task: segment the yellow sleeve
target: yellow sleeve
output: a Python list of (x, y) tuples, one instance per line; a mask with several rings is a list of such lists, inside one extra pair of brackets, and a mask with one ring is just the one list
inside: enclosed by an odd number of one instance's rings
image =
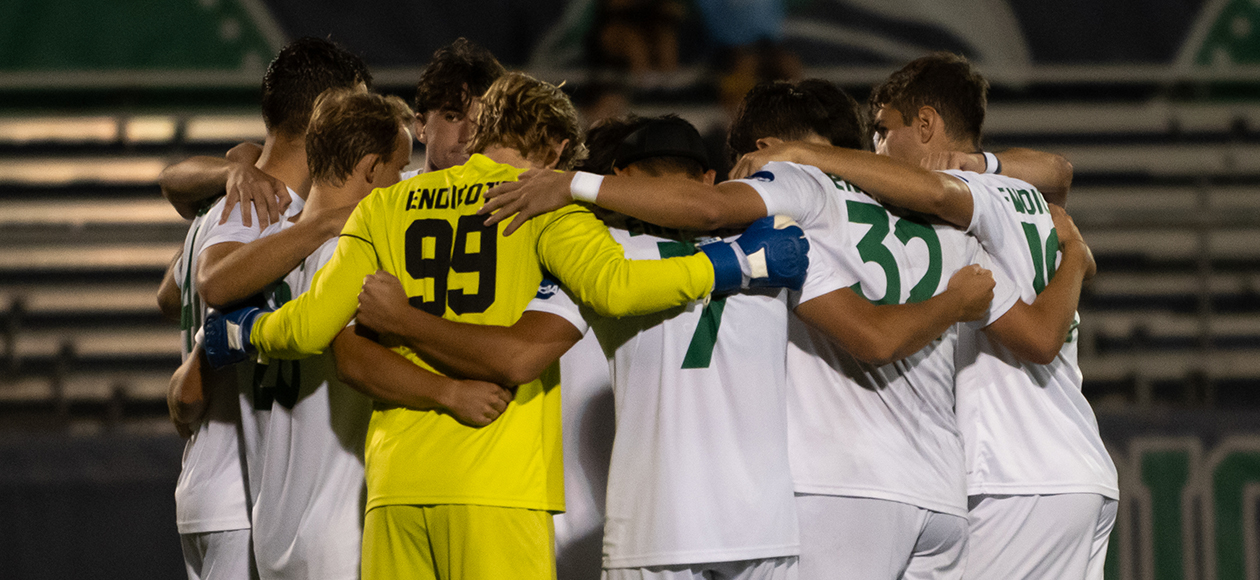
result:
[(320, 354), (353, 317), (357, 309), (357, 299), (365, 277), (377, 271), (379, 262), (365, 224), (364, 209), (366, 204), (360, 204), (348, 221), (340, 237), (333, 257), (316, 273), (309, 290), (276, 311), (259, 316), (252, 330), (250, 340), (263, 355), (278, 359), (298, 359)]
[(712, 264), (702, 252), (691, 256), (658, 260), (630, 260), (625, 258), (623, 248), (613, 239), (606, 226), (588, 210), (571, 206), (557, 211), (557, 215), (543, 229), (538, 238), (538, 254), (542, 265), (581, 301), (603, 316), (620, 317), (652, 313), (703, 298), (712, 290), (714, 279)]

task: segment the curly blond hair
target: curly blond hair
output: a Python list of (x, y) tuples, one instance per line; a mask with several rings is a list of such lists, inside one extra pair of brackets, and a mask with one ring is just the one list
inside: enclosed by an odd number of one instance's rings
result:
[(391, 159), (396, 152), (399, 127), (407, 129), (415, 115), (400, 97), (382, 95), (359, 89), (334, 88), (326, 91), (317, 98), (307, 131), (306, 146), (308, 164), (313, 182), (341, 185), (350, 177), (359, 161), (369, 154), (376, 154), (383, 160)]
[(496, 80), (481, 98), (481, 107), (476, 119), (476, 128), (468, 149), (470, 153), (480, 153), (493, 146), (501, 146), (515, 150), (527, 159), (545, 164), (551, 162), (551, 148), (567, 139), (568, 143), (560, 154), (555, 167), (566, 170), (570, 169), (587, 156), (587, 150), (583, 142), (584, 133), (576, 110), (569, 98), (558, 87), (521, 73), (509, 73)]

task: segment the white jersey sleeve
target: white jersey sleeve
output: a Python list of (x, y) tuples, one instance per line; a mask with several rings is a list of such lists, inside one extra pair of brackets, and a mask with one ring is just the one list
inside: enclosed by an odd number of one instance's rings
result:
[(544, 277), (535, 298), (528, 304), (525, 310), (530, 311), (546, 312), (563, 318), (572, 324), (581, 334), (585, 335), (589, 327), (582, 315), (581, 309), (566, 289), (563, 289), (559, 283), (549, 277)]
[[(229, 213), (226, 222), (219, 224), (227, 198), (220, 198), (206, 214), (206, 218), (213, 226), (200, 244), (202, 249), (218, 244), (228, 242), (247, 243), (278, 232), (285, 228), (279, 222), (270, 224), (264, 229), (259, 228), (259, 216), (252, 205), (249, 206), (252, 213), (252, 226), (245, 226), (242, 221), (241, 204), (237, 203)], [(280, 218), (282, 222), (300, 213), (305, 204), (304, 200), (291, 189), (288, 190), (293, 201)]]

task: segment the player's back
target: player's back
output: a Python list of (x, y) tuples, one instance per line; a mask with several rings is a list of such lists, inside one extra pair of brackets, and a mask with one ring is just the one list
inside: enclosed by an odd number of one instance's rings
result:
[[(786, 290), (772, 289), (737, 293), (648, 315), (615, 319), (585, 313), (610, 360), (618, 427), (612, 452), (607, 495), (604, 543), (605, 567), (634, 567), (789, 556), (798, 553), (797, 523), (787, 458), (785, 356), (787, 319)], [(629, 259), (659, 259), (695, 253), (692, 237), (629, 219), (610, 229)]]
[[(788, 368), (789, 389), (788, 410), (792, 470), (797, 492), (875, 498), (903, 502), (940, 512), (963, 515), (966, 510), (962, 443), (953, 410), (954, 351), (958, 337), (953, 329), (904, 360), (877, 367), (859, 362), (824, 335), (793, 317), (789, 329)], [(945, 290), (951, 275), (964, 266), (985, 260), (977, 242), (956, 229), (892, 212), (850, 184), (811, 167), (788, 164), (767, 164), (760, 190), (770, 212), (803, 215), (797, 219), (829, 259), (837, 278), (828, 283), (808, 280), (800, 298), (803, 302), (846, 285), (876, 304), (901, 304), (923, 301)], [(992, 311), (1004, 312), (1014, 300), (1013, 292), (999, 282)]]
[[(476, 215), (484, 192), (498, 183), (515, 180), (521, 170), (476, 154), (467, 164), (424, 174), (375, 192), (362, 202), (342, 234), (372, 244), (380, 268), (398, 276), (414, 307), (456, 321), (478, 324), (510, 325), (518, 319), (543, 278), (536, 244), (541, 231), (553, 221), (550, 215), (533, 220), (512, 236), (499, 236), (497, 226), (483, 226), (484, 216)], [(368, 505), (469, 503), (548, 510), (563, 510), (563, 482), (560, 437), (559, 376), (554, 364), (540, 379), (518, 387), (514, 402), (496, 421), (481, 429), (465, 426), (446, 413), (380, 406), (371, 418), (366, 455), (373, 468), (368, 474)], [(422, 366), (429, 367), (411, 351), (400, 347), (400, 352)]]
[[(259, 488), (253, 511), (255, 553), (261, 579), (301, 578), (357, 578), (360, 570), (360, 551), (364, 505), (364, 442), (372, 407), (371, 400), (338, 380), (332, 352), (297, 360), (275, 360), (259, 367), (255, 406), (270, 410), (263, 445), (261, 472), (257, 478)], [(273, 293), (276, 307), (308, 290), (314, 274), (331, 257), (337, 242), (332, 238), (287, 275)]]
[[(250, 528), (247, 491), (256, 493), (256, 487), (246, 484), (247, 470), (242, 468), (242, 448), (247, 459), (255, 459), (266, 417), (252, 412), (252, 385), (255, 364), (247, 362), (235, 366), (234, 372), (212, 374), (215, 380), (231, 381), (232, 385), (204, 385), (204, 389), (211, 394), (205, 415), (186, 446), (183, 469), (176, 487), (177, 521), (181, 533)], [(181, 293), (181, 350), (186, 358), (194, 345), (194, 337), (201, 326), (208, 307), (202, 300), (197, 287), (197, 274), (202, 252), (215, 244), (229, 242), (246, 243), (279, 230), (275, 224), (264, 231), (242, 225), (239, 205), (229, 216), (225, 223), (218, 223), (226, 204), (224, 199), (220, 199), (193, 220), (175, 271), (176, 281)], [(286, 217), (296, 214), (303, 206), (303, 201), (294, 194), (294, 202), (286, 212)], [(217, 393), (233, 393), (240, 392), (241, 396), (212, 396)]]
[[(1023, 361), (985, 334), (971, 329), (961, 329), (958, 357), (958, 412), (966, 443), (970, 494), (1068, 493), (1079, 492), (1097, 493), (1114, 498), (1117, 494), (1115, 467), (1103, 446), (1094, 414), (1081, 392), (1082, 379), (1077, 362), (1077, 332), (1075, 323), (1055, 360), (1044, 366)], [(973, 195), (973, 220), (969, 230), (991, 254), (995, 268), (1013, 281), (1023, 301), (1031, 304), (1054, 276), (1058, 257), (1058, 238), (1045, 199), (1031, 184), (1005, 176), (956, 171), (950, 173), (967, 182)]]

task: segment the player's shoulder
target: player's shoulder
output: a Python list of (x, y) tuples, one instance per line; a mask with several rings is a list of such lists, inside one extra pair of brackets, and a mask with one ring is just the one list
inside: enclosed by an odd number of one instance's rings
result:
[(1035, 186), (1027, 182), (1008, 175), (979, 173), (960, 170), (943, 170), (942, 172), (956, 177), (974, 188), (978, 187), (990, 190), (1010, 189), (1036, 190)]

